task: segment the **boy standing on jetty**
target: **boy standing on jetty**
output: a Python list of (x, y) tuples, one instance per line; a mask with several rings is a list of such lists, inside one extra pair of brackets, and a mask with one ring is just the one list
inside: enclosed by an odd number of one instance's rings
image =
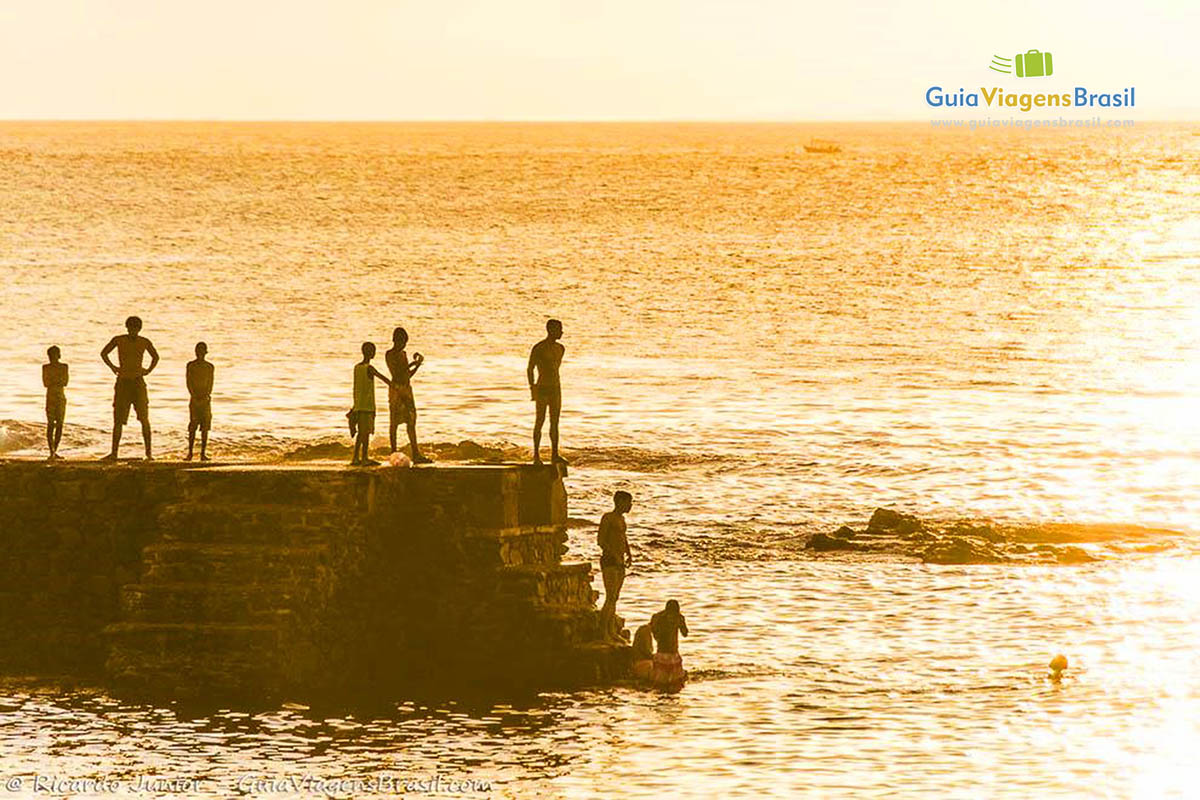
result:
[(354, 366), (353, 383), (353, 394), (354, 402), (351, 412), (356, 438), (351, 465), (376, 466), (380, 463), (369, 458), (370, 439), (374, 431), (374, 422), (376, 410), (374, 379), (378, 379), (391, 386), (392, 382), (376, 370), (369, 362), (376, 354), (376, 346), (370, 342), (363, 342), (362, 347), (363, 360)]
[[(112, 451), (103, 460), (116, 462), (123, 425), (127, 423), (130, 406), (134, 408), (138, 419), (141, 423), (146, 460), (152, 460), (151, 429), (148, 414), (148, 395), (144, 378), (153, 371), (159, 361), (159, 355), (150, 340), (141, 336), (142, 322), (139, 317), (132, 316), (126, 319), (127, 334), (113, 337), (101, 352), (101, 358), (116, 376), (114, 391), (114, 426), (112, 438)], [(116, 348), (119, 363), (114, 365), (108, 355)], [(149, 366), (142, 368), (143, 357), (148, 352), (151, 358)]]
[(56, 460), (60, 458), (57, 453), (62, 434), (66, 405), (65, 388), (68, 384), (69, 376), (68, 364), (60, 362), (61, 352), (59, 346), (52, 346), (47, 350), (48, 362), (42, 366), (42, 379), (46, 392), (47, 442), (49, 450), (48, 460)]
[(627, 537), (627, 526), (623, 516), (632, 509), (632, 496), (627, 491), (617, 491), (614, 495), (614, 510), (602, 516), (597, 538), (601, 551), (600, 565), (605, 591), (605, 599), (600, 614), (601, 636), (621, 640), (619, 631), (615, 630), (614, 622), (616, 606), (628, 567), (632, 565), (632, 556)]
[(198, 342), (195, 346), (196, 359), (186, 365), (186, 383), (190, 398), (189, 405), (188, 450), (185, 460), (192, 461), (196, 431), (200, 430), (201, 438), (200, 461), (208, 461), (207, 446), (212, 417), (211, 406), (211, 396), (214, 380), (214, 365), (206, 360), (207, 346), (205, 342)]
[(425, 464), (432, 463), (430, 459), (421, 454), (417, 440), (416, 427), (417, 412), (411, 384), (411, 379), (423, 363), (424, 359), (420, 353), (414, 353), (413, 362), (409, 363), (405, 348), (409, 337), (404, 327), (396, 327), (393, 333), (393, 347), (385, 353), (385, 360), (391, 374), (391, 382), (389, 386), (389, 437), (391, 452), (397, 452), (397, 430), (401, 423), (406, 425), (411, 455), (412, 464)]
[(531, 392), (531, 398), (535, 403), (535, 425), (533, 434), (534, 464), (541, 464), (540, 445), (542, 429), (548, 410), (550, 419), (550, 435), (552, 451), (552, 464), (567, 463), (559, 454), (559, 421), (562, 403), (562, 395), (560, 379), (560, 368), (565, 352), (564, 346), (559, 342), (563, 334), (563, 325), (558, 319), (549, 319), (546, 324), (547, 336), (532, 347), (527, 368), (527, 377)]

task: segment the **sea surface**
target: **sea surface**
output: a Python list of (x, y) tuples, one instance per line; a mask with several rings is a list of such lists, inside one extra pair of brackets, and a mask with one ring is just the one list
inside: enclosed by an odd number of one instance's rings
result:
[[(183, 366), (203, 339), (215, 364), (213, 456), (233, 460), (349, 458), (344, 418), (361, 341), (385, 347), (399, 324), (427, 360), (414, 381), (421, 436), (440, 458), (527, 458), (532, 414), (523, 369), (548, 316), (564, 321), (564, 418), (574, 557), (596, 560), (593, 523), (619, 488), (635, 495), (629, 530), (636, 559), (620, 607), (632, 625), (677, 597), (692, 628), (682, 650), (694, 680), (676, 697), (621, 688), (520, 698), (391, 703), (365, 708), (282, 707), (201, 711), (120, 703), (99, 690), (0, 682), (0, 775), (198, 779), (204, 793), (230, 797), (254, 778), (461, 778), (491, 781), (491, 797), (1187, 797), (1200, 781), (1200, 422), (1200, 140), (1189, 125), (1143, 124), (1129, 130), (949, 131), (918, 124), (794, 125), (640, 124), (0, 124), (0, 457), (43, 456), (41, 364), (48, 345), (59, 344), (72, 372), (63, 455), (87, 459), (107, 452), (112, 379), (97, 354), (130, 313), (140, 315), (163, 360), (148, 380), (157, 455), (179, 456), (188, 415)], [(1074, 567), (927, 566), (910, 559), (815, 559), (802, 550), (806, 535), (864, 521), (880, 505), (936, 519), (1140, 524), (1179, 530), (1170, 547)], [(801, 146), (813, 136), (841, 141), (840, 155), (807, 155)], [(1062, 683), (1046, 681), (1046, 662), (1060, 651), (1072, 662)], [(137, 425), (127, 428), (123, 454), (140, 453)]]

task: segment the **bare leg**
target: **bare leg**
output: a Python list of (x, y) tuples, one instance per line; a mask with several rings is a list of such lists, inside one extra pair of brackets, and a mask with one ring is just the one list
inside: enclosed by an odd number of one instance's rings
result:
[(602, 568), (602, 576), (605, 589), (605, 599), (600, 614), (601, 635), (606, 638), (616, 637), (617, 632), (613, 630), (616, 606), (624, 578), (624, 571), (616, 567)]
[(422, 454), (418, 442), (416, 428), (417, 416), (416, 411), (414, 408), (407, 421), (407, 430), (413, 464), (423, 464), (432, 463), (431, 460)]
[(192, 423), (188, 425), (188, 451), (185, 460), (190, 462), (193, 458), (194, 445), (196, 429), (196, 425)]
[(533, 434), (534, 464), (541, 464), (540, 445), (542, 433), (542, 429), (545, 421), (547, 406), (541, 400), (537, 400), (536, 409), (535, 425)]
[(110, 453), (105, 459), (115, 461), (118, 456), (118, 452), (122, 434), (122, 423), (114, 421), (112, 440), (112, 447)]
[(153, 459), (151, 441), (152, 437), (151, 428), (148, 418), (141, 421), (142, 433), (145, 449), (145, 457), (148, 461)]
[[(390, 452), (394, 454), (397, 450), (397, 439), (398, 421), (393, 421), (389, 420), (389, 432)], [(414, 439), (410, 432), (410, 442)], [(415, 447), (413, 451), (415, 457)]]
[(53, 454), (56, 459), (59, 458), (57, 451), (58, 451), (63, 431), (64, 421), (62, 418), (58, 418), (55, 422), (54, 427)]
[(49, 453), (48, 460), (54, 460), (56, 447), (54, 441), (54, 419), (49, 417), (47, 418), (46, 437)]
[(559, 454), (559, 419), (561, 411), (561, 404), (557, 402), (550, 405), (550, 435), (552, 451), (552, 463), (566, 463)]
[(208, 461), (209, 459), (207, 455), (208, 431), (207, 429), (201, 429), (201, 448), (200, 461)]

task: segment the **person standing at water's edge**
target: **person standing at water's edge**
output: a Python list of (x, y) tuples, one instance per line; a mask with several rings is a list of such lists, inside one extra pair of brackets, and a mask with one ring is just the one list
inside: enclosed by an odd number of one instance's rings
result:
[[(101, 352), (101, 358), (116, 376), (114, 391), (114, 422), (111, 453), (104, 459), (113, 461), (117, 459), (123, 424), (127, 423), (130, 406), (132, 406), (141, 424), (146, 460), (152, 460), (151, 431), (148, 413), (148, 395), (144, 376), (151, 373), (159, 362), (159, 355), (150, 340), (141, 336), (142, 322), (140, 318), (132, 316), (126, 319), (127, 334), (113, 337)], [(117, 349), (118, 363), (114, 365), (108, 355)], [(147, 353), (151, 356), (150, 366), (143, 368), (143, 358)]]
[(600, 566), (605, 590), (605, 600), (600, 612), (601, 635), (607, 638), (620, 639), (620, 633), (614, 626), (616, 606), (628, 567), (633, 563), (627, 536), (627, 526), (624, 515), (632, 509), (632, 497), (627, 491), (617, 491), (614, 495), (614, 510), (603, 515), (597, 537), (601, 552)]
[(192, 461), (196, 431), (199, 429), (201, 436), (200, 461), (208, 461), (207, 450), (208, 437), (212, 422), (211, 399), (215, 368), (211, 362), (206, 361), (207, 347), (206, 342), (198, 342), (195, 346), (196, 359), (188, 363), (186, 369), (186, 384), (190, 395), (189, 406), (188, 449), (186, 460)]
[(417, 440), (416, 427), (417, 411), (411, 384), (411, 379), (423, 363), (424, 357), (419, 353), (414, 353), (412, 362), (409, 362), (405, 349), (409, 336), (403, 327), (396, 327), (393, 333), (393, 347), (385, 353), (385, 360), (391, 374), (391, 382), (389, 386), (389, 441), (392, 454), (397, 451), (397, 432), (399, 425), (403, 423), (406, 427), (410, 446), (412, 464), (425, 464), (432, 463), (430, 459), (421, 454)]
[(65, 417), (66, 403), (65, 387), (68, 385), (69, 375), (68, 365), (60, 361), (61, 353), (59, 346), (51, 346), (47, 351), (48, 363), (42, 366), (42, 381), (46, 391), (46, 410), (47, 426), (46, 433), (49, 452), (48, 460), (56, 460), (60, 458), (57, 453), (62, 434)]
[(391, 386), (392, 382), (376, 370), (370, 363), (376, 352), (376, 346), (370, 342), (363, 342), (362, 347), (363, 360), (355, 366), (353, 376), (353, 393), (354, 401), (352, 412), (356, 436), (352, 465), (375, 466), (380, 463), (369, 458), (370, 439), (374, 431), (374, 423), (376, 411), (374, 379), (378, 379)]
[(531, 392), (531, 398), (535, 403), (536, 415), (533, 436), (534, 464), (541, 464), (540, 446), (542, 429), (548, 410), (550, 419), (550, 435), (552, 451), (552, 463), (568, 463), (559, 455), (559, 423), (562, 401), (560, 377), (560, 368), (566, 348), (559, 342), (563, 334), (562, 323), (556, 319), (549, 319), (546, 324), (547, 336), (532, 347), (527, 368), (527, 376)]

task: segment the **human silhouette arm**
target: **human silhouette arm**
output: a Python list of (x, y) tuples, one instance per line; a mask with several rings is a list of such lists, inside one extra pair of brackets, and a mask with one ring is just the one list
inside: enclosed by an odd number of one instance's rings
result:
[(118, 370), (117, 366), (113, 364), (108, 355), (117, 347), (117, 337), (113, 337), (110, 341), (101, 351), (101, 357), (104, 362), (114, 374), (118, 374)]
[(150, 340), (146, 339), (146, 351), (151, 356), (151, 360), (149, 366), (141, 372), (143, 376), (148, 375), (153, 371), (159, 362), (160, 358), (157, 351)]
[(684, 637), (688, 636), (689, 631), (684, 616), (680, 613), (679, 620), (679, 630)]
[(633, 562), (632, 555), (627, 536), (626, 535), (625, 542), (625, 551), (624, 553), (625, 565), (627, 568), (631, 566)]
[(531, 399), (536, 401), (535, 374), (535, 369), (538, 350), (538, 345), (535, 345), (531, 350), (527, 367), (527, 378), (530, 389)]
[(65, 388), (69, 382), (69, 366), (66, 364), (62, 364), (62, 381), (61, 385)]
[(393, 381), (385, 376), (372, 366), (368, 366), (368, 375), (377, 378), (389, 386), (393, 385)]
[(423, 355), (419, 353), (414, 353), (413, 360), (407, 365), (408, 373), (410, 378), (416, 373), (424, 361)]
[(188, 364), (185, 371), (186, 377), (186, 385), (189, 395), (195, 395), (196, 391), (195, 370), (192, 364)]

